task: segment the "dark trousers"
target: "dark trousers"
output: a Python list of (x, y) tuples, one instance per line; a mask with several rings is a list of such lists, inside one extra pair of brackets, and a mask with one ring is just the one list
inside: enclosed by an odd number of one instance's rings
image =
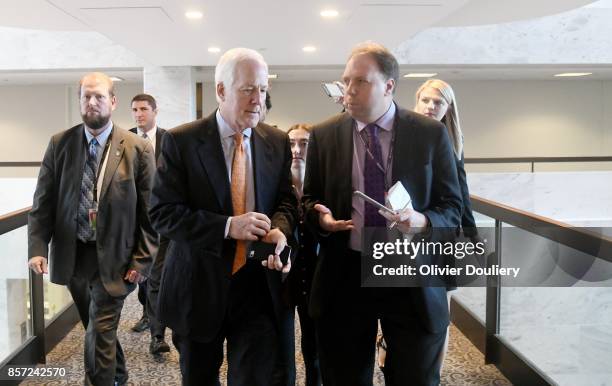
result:
[(295, 307), (291, 306), (286, 309), (281, 320), (279, 328), (279, 356), (276, 363), (273, 377), (272, 386), (294, 386), (296, 382), (295, 347), (295, 309), (297, 308), (298, 316), (300, 321), (301, 341), (301, 350), (304, 362), (305, 370), (305, 386), (321, 386), (321, 376), (317, 346), (314, 321), (308, 314), (308, 306), (305, 298)]
[(138, 289), (137, 296), (140, 303), (143, 307), (143, 315), (146, 311), (147, 301), (148, 283), (148, 279), (138, 284)]
[(166, 251), (168, 247), (168, 240), (163, 238), (161, 239), (158, 251), (151, 268), (149, 277), (147, 280), (147, 292), (146, 311), (149, 318), (151, 336), (156, 337), (163, 338), (165, 334), (165, 325), (159, 321), (157, 309), (159, 292)]
[(115, 297), (107, 293), (99, 276), (96, 249), (95, 243), (85, 244), (77, 241), (77, 259), (74, 275), (71, 279), (68, 288), (72, 296), (86, 331), (84, 349), (85, 373), (85, 384), (98, 386), (113, 385), (116, 380), (121, 384), (125, 383), (128, 378), (124, 354), (117, 337), (117, 330), (125, 296)]
[[(315, 321), (323, 383), (326, 386), (371, 386), (373, 382), (373, 374), (375, 354), (375, 345), (379, 320), (387, 345), (384, 377), (386, 386), (433, 386), (439, 384), (441, 363), (440, 359), (446, 335), (446, 328), (438, 333), (432, 333), (423, 327), (416, 311), (412, 306), (411, 295), (412, 288), (360, 288), (360, 264), (348, 264), (344, 277), (338, 279), (333, 305)], [(351, 252), (346, 261), (359, 261), (360, 253)]]
[(300, 322), (301, 338), (301, 350), (305, 367), (305, 386), (320, 386), (322, 383), (316, 337), (315, 323), (308, 313), (308, 304), (302, 303), (297, 306), (297, 310)]
[(211, 341), (205, 342), (193, 340), (188, 336), (182, 336), (173, 331), (173, 342), (179, 352), (183, 385), (219, 385), (219, 369), (223, 360), (223, 343), (227, 339), (227, 359), (228, 363), (227, 380), (228, 386), (269, 386), (277, 354), (278, 344), (278, 332), (272, 310), (270, 294), (262, 266), (256, 261), (250, 261), (232, 277), (226, 315), (221, 332)]

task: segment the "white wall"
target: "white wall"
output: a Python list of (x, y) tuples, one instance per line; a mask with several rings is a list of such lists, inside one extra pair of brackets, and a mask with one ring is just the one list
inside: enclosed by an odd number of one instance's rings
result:
[[(41, 161), (51, 135), (64, 130), (81, 122), (77, 93), (78, 87), (74, 85), (29, 85), (27, 86), (6, 86), (0, 87), (0, 131), (2, 138), (0, 142), (0, 161)], [(113, 115), (113, 121), (122, 128), (130, 129), (133, 125), (130, 110), (130, 102), (132, 97), (138, 93), (142, 92), (142, 84), (128, 84), (116, 83), (115, 89), (118, 100), (118, 106)]]
[[(612, 108), (612, 81), (587, 81), (574, 79), (561, 81), (452, 81), (458, 101), (465, 140), (465, 157), (521, 157), (544, 156), (612, 156)], [(318, 122), (339, 111), (339, 106), (334, 104), (324, 94), (318, 82), (297, 82), (293, 83), (273, 83), (271, 91), (273, 107), (266, 121), (286, 130), (290, 125), (300, 122)], [(412, 109), (414, 105), (414, 93), (421, 81), (402, 81), (397, 90), (396, 99), (402, 106)], [(210, 84), (205, 84), (204, 110), (207, 114), (215, 108), (214, 91)]]
[[(589, 156), (612, 156), (612, 108), (612, 81), (565, 80), (559, 81), (452, 81), (458, 99), (465, 139), (465, 157)], [(3, 139), (0, 143), (0, 161), (39, 161), (51, 135), (80, 122), (75, 87), (65, 85), (0, 87), (0, 131)], [(289, 83), (277, 82), (272, 85), (271, 91), (273, 107), (266, 121), (286, 130), (290, 125), (300, 122), (316, 123), (339, 111), (339, 106), (334, 104), (324, 94), (318, 82), (299, 82)], [(119, 105), (113, 116), (116, 123), (125, 128), (133, 126), (128, 105), (131, 97), (142, 90), (142, 84), (119, 84), (117, 90)], [(396, 99), (404, 107), (412, 108), (414, 104), (413, 94), (420, 81), (400, 81)], [(204, 84), (204, 114), (208, 115), (216, 106), (212, 84)]]

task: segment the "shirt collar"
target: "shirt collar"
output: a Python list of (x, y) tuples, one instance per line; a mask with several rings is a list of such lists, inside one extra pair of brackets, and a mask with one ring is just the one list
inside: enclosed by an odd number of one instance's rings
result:
[[(98, 143), (101, 147), (104, 147), (113, 128), (113, 124), (110, 120), (107, 128), (95, 137)], [(94, 137), (91, 133), (87, 130), (86, 125), (83, 125), (83, 129), (86, 137), (87, 143), (88, 145)]]
[[(157, 125), (154, 125), (154, 127), (146, 133), (149, 138), (155, 138), (157, 129)], [(138, 127), (137, 128), (137, 134), (142, 137), (142, 136), (145, 132), (143, 131)]]
[[(390, 131), (392, 130), (395, 117), (396, 107), (394, 102), (392, 101), (387, 111), (379, 118), (375, 121), (370, 123), (375, 123), (381, 128), (386, 131)], [(365, 123), (355, 120), (357, 124), (357, 132), (361, 132), (362, 129), (366, 127), (368, 123)]]
[[(216, 118), (221, 138), (227, 138), (232, 137), (236, 132), (223, 118), (221, 114), (219, 109), (217, 109)], [(252, 128), (248, 128), (244, 130), (242, 134), (250, 138), (252, 132)]]

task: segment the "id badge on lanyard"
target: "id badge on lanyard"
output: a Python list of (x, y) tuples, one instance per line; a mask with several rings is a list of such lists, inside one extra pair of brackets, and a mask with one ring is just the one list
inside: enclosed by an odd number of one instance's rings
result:
[(94, 200), (92, 204), (92, 208), (88, 209), (88, 214), (89, 224), (91, 228), (95, 233), (96, 229), (97, 221), (98, 209), (98, 205), (97, 200)]
[(88, 218), (91, 229), (95, 232), (97, 227), (98, 207), (98, 199), (97, 195), (98, 193), (97, 189), (98, 179), (101, 173), (101, 168), (105, 167), (105, 159), (107, 154), (110, 147), (111, 140), (112, 136), (112, 131), (107, 140), (101, 159), (99, 167), (94, 179), (93, 184), (93, 194), (92, 207), (88, 211)]

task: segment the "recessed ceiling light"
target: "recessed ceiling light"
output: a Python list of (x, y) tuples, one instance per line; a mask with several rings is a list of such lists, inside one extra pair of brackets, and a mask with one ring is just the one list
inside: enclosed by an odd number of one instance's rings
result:
[(333, 18), (337, 17), (339, 13), (337, 10), (331, 9), (326, 9), (322, 11), (321, 10), (320, 14), (322, 17), (327, 18)]
[(437, 75), (437, 73), (409, 73), (405, 75), (404, 74), (404, 78), (423, 78), (432, 77)]
[(124, 79), (120, 77), (115, 76), (111, 76), (110, 79), (114, 82), (119, 82), (124, 81)]
[(220, 52), (220, 48), (218, 47), (209, 47), (208, 50), (208, 52), (213, 53), (218, 53)]
[(570, 72), (568, 73), (562, 73), (556, 74), (553, 76), (558, 77), (578, 77), (592, 75), (592, 73), (590, 72), (573, 72), (575, 73)]
[(276, 79), (278, 78), (278, 74), (269, 74), (268, 77), (270, 79)]
[(318, 49), (314, 46), (306, 46), (301, 49), (305, 52), (314, 52)]
[(185, 16), (189, 19), (200, 19), (203, 17), (203, 13), (198, 11), (189, 11), (185, 13)]

